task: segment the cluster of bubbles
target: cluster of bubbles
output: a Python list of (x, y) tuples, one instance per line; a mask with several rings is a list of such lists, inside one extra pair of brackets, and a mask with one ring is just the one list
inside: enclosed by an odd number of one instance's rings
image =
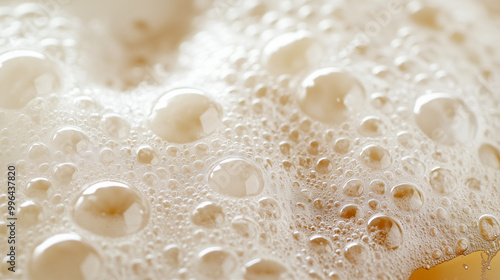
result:
[[(190, 9), (207, 10), (196, 17), (204, 26), (191, 26), (190, 34), (175, 52), (176, 61), (159, 59), (151, 69), (159, 78), (153, 87), (143, 83), (125, 92), (87, 80), (75, 57), (62, 59), (54, 53), (92, 55), (74, 41), (64, 44), (57, 39), (59, 29), (50, 23), (40, 26), (40, 34), (13, 30), (22, 44), (40, 38), (55, 45), (17, 48), (16, 42), (0, 42), (0, 123), (1, 157), (16, 163), (19, 175), (19, 251), (20, 273), (30, 279), (182, 279), (406, 279), (416, 268), (433, 265), (479, 249), (493, 254), (499, 250), (500, 148), (498, 128), (488, 120), (498, 120), (499, 98), (485, 81), (500, 75), (500, 57), (493, 49), (498, 42), (483, 39), (485, 34), (497, 34), (492, 18), (498, 11), (471, 1), (460, 1), (462, 11), (484, 18), (484, 23), (452, 13), (444, 0), (432, 5), (424, 1), (396, 2), (397, 8), (378, 1), (360, 6), (355, 3), (312, 0), (269, 2), (255, 0), (214, 6), (186, 1)], [(27, 24), (35, 17), (53, 17), (71, 22), (70, 15), (34, 3), (2, 8), (0, 12), (0, 34), (6, 26)], [(74, 38), (89, 30), (77, 19), (64, 30)], [(134, 20), (133, 32), (147, 28), (151, 20)], [(8, 197), (2, 194), (0, 200), (2, 212)], [(0, 273), (9, 274), (3, 261)], [(456, 22), (445, 29), (443, 21)], [(171, 12), (168, 22), (178, 20)]]

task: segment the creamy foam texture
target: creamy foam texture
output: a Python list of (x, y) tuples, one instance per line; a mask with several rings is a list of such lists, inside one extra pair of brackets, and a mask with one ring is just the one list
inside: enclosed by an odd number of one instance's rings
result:
[[(18, 168), (18, 276), (30, 279), (405, 279), (418, 267), (426, 267), (482, 249), (493, 256), (499, 249), (500, 120), (499, 111), (500, 54), (498, 50), (499, 8), (497, 1), (374, 1), (359, 3), (355, 1), (145, 1), (118, 1), (56, 1), (52, 3), (4, 4), (0, 10), (0, 150), (3, 166), (12, 161)], [(7, 197), (0, 195), (0, 208), (5, 217)], [(10, 277), (5, 260), (1, 265), (2, 278)], [(0, 242), (0, 250), (5, 253), (7, 242)], [(0, 236), (8, 235), (3, 224)]]

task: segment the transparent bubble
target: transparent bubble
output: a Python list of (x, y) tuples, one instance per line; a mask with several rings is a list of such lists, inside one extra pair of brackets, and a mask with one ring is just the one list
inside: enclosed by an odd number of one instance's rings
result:
[(221, 207), (210, 202), (204, 202), (199, 204), (193, 212), (191, 217), (194, 224), (205, 227), (212, 228), (221, 226), (225, 219), (225, 215)]
[(49, 238), (44, 241), (33, 250), (28, 267), (29, 275), (31, 280), (65, 280), (69, 279), (76, 280), (91, 280), (98, 279), (102, 272), (103, 267), (101, 258), (98, 252), (88, 243), (82, 239), (79, 235), (73, 234), (59, 234)]
[(411, 184), (400, 184), (393, 187), (391, 193), (394, 203), (400, 208), (407, 211), (417, 211), (423, 206), (424, 202), (424, 198), (422, 193), (415, 185)]
[(343, 193), (348, 196), (355, 197), (357, 197), (364, 193), (364, 184), (361, 180), (357, 179), (351, 179), (345, 183), (342, 189)]
[(347, 205), (343, 206), (340, 212), (340, 217), (346, 219), (356, 218), (360, 216), (360, 210), (358, 206), (353, 204), (349, 204)]
[(371, 145), (364, 147), (361, 153), (361, 159), (364, 164), (373, 170), (377, 170), (386, 169), (390, 167), (392, 163), (392, 158), (389, 153), (386, 149), (378, 145)]
[(177, 245), (173, 244), (175, 245), (169, 245), (163, 248), (163, 257), (165, 258), (166, 264), (172, 267), (177, 267), (179, 266), (180, 256), (180, 249)]
[(149, 218), (149, 211), (148, 204), (137, 190), (126, 184), (114, 181), (103, 181), (91, 185), (82, 192), (78, 197), (76, 201), (72, 212), (74, 221), (83, 228), (99, 235), (113, 237), (119, 237), (129, 235), (137, 232), (146, 226)]
[(255, 221), (250, 218), (242, 216), (238, 216), (233, 219), (232, 223), (232, 227), (235, 231), (237, 233), (242, 236), (246, 238), (252, 238), (256, 237), (259, 231), (258, 226), (258, 225)]
[(350, 107), (360, 106), (365, 95), (365, 91), (359, 80), (351, 74), (341, 69), (335, 68), (326, 68), (315, 71), (311, 74), (303, 81), (302, 85), (303, 89), (298, 98), (298, 103), (303, 112), (317, 120), (326, 123), (340, 123), (348, 119)]
[(54, 169), (54, 177), (56, 181), (62, 184), (67, 185), (76, 178), (77, 170), (77, 166), (71, 163), (64, 163), (57, 165)]
[(450, 94), (440, 93), (434, 93), (421, 96), (417, 99), (414, 110), (416, 122), (422, 131), (430, 138), (437, 142), (449, 145), (457, 143), (466, 143), (471, 141), (475, 138), (477, 130), (477, 121), (474, 115), (463, 101)]
[(433, 169), (430, 174), (430, 184), (434, 191), (440, 194), (445, 195), (454, 192), (457, 186), (456, 176), (452, 172), (451, 170), (443, 168), (438, 167)]
[(81, 153), (87, 151), (89, 147), (89, 139), (85, 133), (81, 130), (77, 128), (71, 127), (65, 127), (56, 131), (52, 138), (52, 142), (53, 146), (62, 151), (69, 154)]
[(38, 203), (31, 201), (27, 201), (25, 202), (24, 202), (20, 205), (18, 210), (17, 217), (21, 225), (26, 226), (32, 226), (36, 225), (39, 221), (41, 217), (42, 212), (42, 208)]
[(368, 117), (363, 119), (359, 129), (360, 134), (365, 136), (374, 137), (381, 136), (383, 133), (383, 123), (381, 119), (377, 117)]
[(395, 107), (393, 103), (388, 97), (381, 93), (375, 93), (371, 95), (371, 103), (373, 107), (387, 114), (391, 113), (394, 111)]
[(275, 199), (268, 197), (264, 197), (259, 200), (259, 213), (263, 218), (270, 219), (279, 219), (281, 216), (281, 212), (279, 204)]
[(402, 166), (405, 171), (412, 175), (423, 175), (425, 171), (425, 166), (423, 162), (416, 158), (412, 157), (404, 157), (402, 160)]
[(217, 192), (223, 194), (235, 197), (243, 197), (254, 196), (260, 194), (264, 187), (264, 180), (262, 172), (257, 165), (245, 159), (241, 158), (232, 157), (223, 160), (214, 165), (210, 171), (209, 170), (208, 181), (209, 185)]
[(333, 169), (333, 165), (331, 161), (329, 159), (325, 158), (322, 158), (318, 160), (316, 167), (316, 171), (321, 174), (325, 174), (329, 172)]
[(496, 169), (500, 169), (500, 151), (491, 145), (487, 144), (483, 144), (479, 149), (478, 154), (480, 160), (483, 165)]
[(108, 148), (103, 148), (100, 153), (99, 158), (102, 164), (107, 165), (111, 164), (115, 159), (115, 155), (113, 151), (112, 150)]
[(383, 195), (385, 192), (386, 187), (386, 183), (382, 180), (378, 179), (376, 179), (370, 182), (370, 190), (374, 193), (378, 195)]
[(466, 180), (465, 184), (469, 189), (477, 191), (481, 191), (482, 190), (482, 186), (481, 181), (475, 178), (470, 178)]
[(281, 263), (277, 261), (268, 259), (263, 259), (259, 258), (251, 261), (245, 264), (245, 271), (243, 277), (246, 280), (280, 280), (281, 275), (287, 271), (286, 267)]
[(33, 144), (32, 144), (28, 151), (29, 158), (33, 160), (45, 162), (48, 162), (51, 156), (49, 148), (44, 144), (42, 143), (35, 143)]
[(160, 161), (159, 160), (156, 153), (152, 147), (148, 146), (141, 146), (137, 151), (137, 159), (139, 163), (146, 164), (150, 164), (154, 165), (158, 163)]
[(165, 140), (177, 143), (184, 143), (193, 142), (213, 133), (222, 125), (221, 120), (222, 114), (218, 105), (199, 90), (190, 88), (180, 88), (168, 92), (159, 99), (154, 106), (149, 119), (150, 128), (158, 135)]
[(310, 248), (319, 254), (327, 254), (332, 252), (333, 248), (330, 240), (329, 240), (325, 237), (321, 235), (312, 235), (308, 243)]
[(48, 179), (44, 178), (34, 178), (29, 181), (26, 188), (26, 194), (31, 197), (42, 198), (40, 199), (46, 198), (52, 185), (50, 181)]
[(0, 107), (12, 109), (20, 109), (37, 96), (42, 95), (46, 95), (58, 91), (60, 87), (60, 77), (56, 65), (48, 59), (42, 54), (34, 51), (24, 50), (10, 51), (0, 55)]
[(336, 140), (334, 146), (334, 151), (340, 154), (345, 154), (349, 152), (350, 150), (351, 142), (349, 139), (345, 138), (340, 138)]
[(442, 251), (438, 249), (434, 249), (436, 250), (433, 250), (432, 255), (433, 258), (437, 260), (438, 259), (440, 259), (443, 255)]
[(490, 215), (484, 215), (480, 217), (479, 222), (479, 229), (482, 236), (485, 240), (489, 241), (493, 241), (497, 239), (500, 234), (500, 226), (498, 221), (494, 216)]
[(105, 132), (112, 137), (120, 139), (124, 138), (128, 136), (130, 132), (130, 127), (128, 123), (121, 117), (119, 115), (113, 114), (107, 114), (103, 116), (102, 127), (104, 131)]
[(292, 33), (286, 33), (278, 36), (266, 44), (262, 52), (262, 60), (264, 64), (272, 74), (278, 75), (285, 74), (294, 74), (298, 72), (306, 70), (318, 62), (321, 56), (321, 49), (317, 41), (310, 32), (304, 31), (299, 31)]
[(465, 238), (460, 238), (457, 242), (456, 247), (456, 251), (459, 255), (460, 254), (467, 250), (469, 246), (469, 241)]
[(386, 215), (378, 214), (369, 219), (367, 229), (371, 236), (372, 240), (376, 243), (381, 245), (389, 249), (396, 249), (402, 244), (403, 240), (403, 232), (399, 223), (393, 218)]
[(425, 6), (417, 1), (409, 3), (408, 8), (410, 12), (410, 17), (412, 21), (424, 27), (435, 29), (438, 29), (440, 26), (439, 18), (440, 12), (437, 8), (429, 6)]
[(347, 244), (344, 250), (344, 255), (347, 260), (351, 263), (356, 264), (360, 264), (364, 262), (367, 259), (368, 255), (366, 247), (364, 245), (357, 243), (354, 242)]
[(217, 247), (212, 247), (204, 250), (200, 252), (198, 256), (199, 260), (198, 265), (199, 272), (211, 279), (230, 279), (231, 275), (236, 269), (237, 264), (237, 260), (235, 256), (231, 253), (223, 248)]

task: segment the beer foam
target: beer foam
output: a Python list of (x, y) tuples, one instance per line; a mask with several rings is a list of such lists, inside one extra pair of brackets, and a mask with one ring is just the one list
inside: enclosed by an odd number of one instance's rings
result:
[[(407, 279), (413, 271), (481, 250), (493, 255), (499, 250), (500, 124), (498, 86), (500, 58), (498, 51), (498, 6), (491, 1), (438, 1), (431, 5), (424, 1), (372, 1), (361, 5), (355, 1), (200, 1), (149, 1), (126, 4), (77, 1), (73, 3), (4, 5), (0, 11), (0, 154), (3, 162), (14, 162), (18, 169), (20, 229), (18, 235), (19, 277), (30, 279), (377, 279)], [(1, 195), (0, 209), (5, 210), (7, 198)], [(4, 278), (9, 276), (4, 263), (0, 270)], [(6, 251), (6, 242), (0, 242), (0, 249)]]

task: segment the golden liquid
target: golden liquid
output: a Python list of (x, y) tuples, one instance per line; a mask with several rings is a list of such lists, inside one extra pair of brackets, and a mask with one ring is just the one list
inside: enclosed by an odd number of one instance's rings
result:
[[(482, 256), (485, 260), (487, 256), (482, 250), (465, 256), (461, 256), (457, 257), (452, 260), (428, 269), (422, 268), (415, 271), (412, 275), (409, 280), (466, 280), (481, 279), (483, 267), (483, 261)], [(485, 279), (489, 280), (500, 279), (500, 254), (497, 254), (492, 260), (490, 264), (490, 270), (486, 269)]]

